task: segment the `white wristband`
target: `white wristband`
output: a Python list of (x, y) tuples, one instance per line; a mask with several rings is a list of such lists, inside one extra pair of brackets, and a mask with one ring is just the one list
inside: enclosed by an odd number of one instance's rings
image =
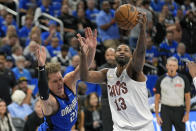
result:
[(196, 77), (193, 78), (193, 83), (196, 89)]

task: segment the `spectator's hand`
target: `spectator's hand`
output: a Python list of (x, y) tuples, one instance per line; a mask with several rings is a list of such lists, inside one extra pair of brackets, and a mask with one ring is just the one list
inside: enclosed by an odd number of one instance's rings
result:
[(161, 126), (161, 125), (163, 122), (161, 118), (162, 117), (157, 116), (156, 119), (157, 119), (157, 123)]
[(188, 122), (189, 118), (189, 114), (186, 113), (183, 118), (182, 121), (182, 122), (186, 123), (187, 120)]
[(190, 76), (191, 74), (192, 78), (196, 77), (196, 63), (192, 62), (190, 62), (186, 65), (188, 65)]
[(27, 94), (31, 95), (33, 91), (32, 90), (28, 88), (27, 90)]

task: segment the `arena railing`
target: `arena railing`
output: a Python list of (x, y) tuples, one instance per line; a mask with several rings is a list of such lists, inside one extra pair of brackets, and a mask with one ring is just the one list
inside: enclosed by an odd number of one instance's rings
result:
[(20, 21), (19, 12), (18, 14), (19, 10), (19, 7), (18, 2), (14, 1), (16, 5), (16, 11), (13, 10), (2, 4), (0, 4), (0, 8), (3, 9), (4, 9), (11, 14), (15, 16), (16, 16), (16, 22), (18, 27), (19, 27)]
[[(58, 24), (59, 22), (60, 27), (60, 31), (62, 39), (63, 41), (64, 36), (63, 38), (64, 34), (64, 29), (63, 22), (59, 19), (50, 15), (46, 13), (42, 13), (38, 16), (41, 17), (39, 16), (43, 16), (49, 19), (56, 21)], [(44, 30), (48, 31), (50, 29), (48, 27), (39, 23), (38, 18), (36, 21), (36, 25), (43, 29)]]

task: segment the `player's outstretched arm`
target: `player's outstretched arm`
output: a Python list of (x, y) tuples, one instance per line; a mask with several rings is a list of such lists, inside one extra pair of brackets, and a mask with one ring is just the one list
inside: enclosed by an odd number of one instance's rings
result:
[(46, 73), (45, 68), (46, 55), (46, 51), (44, 47), (39, 45), (40, 44), (35, 43), (31, 43), (30, 45), (30, 49), (31, 47), (35, 52), (36, 57), (38, 61), (39, 70), (38, 73), (38, 85), (39, 93), (42, 105), (42, 109), (44, 113), (44, 115), (50, 115), (54, 112), (55, 112), (58, 107), (58, 105), (55, 98), (51, 95), (49, 94), (49, 90), (48, 86)]
[(127, 69), (127, 73), (130, 75), (134, 73), (140, 73), (142, 72), (145, 61), (146, 44), (146, 23), (147, 21), (146, 14), (139, 12), (137, 19), (138, 23), (139, 21), (140, 27), (140, 32), (139, 37), (138, 39), (136, 48), (133, 54), (132, 60), (130, 61), (129, 62)]
[(186, 65), (188, 65), (190, 75), (192, 76), (194, 85), (196, 89), (196, 63), (192, 62), (190, 62)]

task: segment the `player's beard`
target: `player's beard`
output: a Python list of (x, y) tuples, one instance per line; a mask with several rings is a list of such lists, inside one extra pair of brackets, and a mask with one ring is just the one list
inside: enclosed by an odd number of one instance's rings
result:
[(123, 66), (127, 64), (128, 64), (130, 58), (126, 56), (123, 58), (119, 57), (115, 57), (115, 59), (118, 65)]

